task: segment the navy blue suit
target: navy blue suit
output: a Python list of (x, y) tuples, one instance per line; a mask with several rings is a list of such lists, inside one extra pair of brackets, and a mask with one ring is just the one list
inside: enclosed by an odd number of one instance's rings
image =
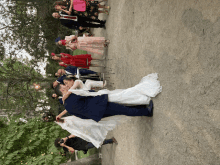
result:
[(67, 76), (65, 75), (62, 76), (57, 79), (57, 80), (60, 84), (64, 84), (63, 79)]
[(107, 107), (108, 99), (108, 95), (103, 95), (94, 97), (92, 96), (85, 97), (87, 96), (81, 96), (73, 94), (71, 94), (65, 101), (64, 105), (69, 114), (77, 116), (81, 115), (83, 118), (92, 119), (98, 122), (99, 121), (100, 121), (104, 114)]
[[(85, 75), (92, 74), (96, 74), (98, 73), (87, 69), (79, 69), (79, 71), (80, 75), (84, 76)], [(67, 66), (65, 70), (66, 71), (72, 74), (72, 75), (76, 75), (77, 73), (77, 67), (73, 66)], [(66, 74), (68, 74), (67, 72)]]
[(127, 107), (116, 103), (108, 102), (108, 96), (107, 94), (93, 97), (94, 96), (78, 96), (80, 95), (71, 94), (65, 101), (64, 105), (69, 114), (74, 115), (83, 119), (92, 119), (96, 121), (97, 122), (101, 120), (101, 118), (117, 115), (138, 116), (146, 116), (150, 114), (150, 113), (147, 108), (143, 107), (137, 107), (139, 108), (133, 107)]

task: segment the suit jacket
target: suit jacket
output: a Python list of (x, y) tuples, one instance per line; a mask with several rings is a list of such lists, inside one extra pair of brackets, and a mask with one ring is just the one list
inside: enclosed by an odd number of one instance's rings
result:
[(96, 122), (100, 121), (104, 114), (106, 110), (108, 101), (108, 95), (94, 96), (96, 97), (90, 96), (81, 96), (73, 94), (71, 94), (65, 101), (64, 105), (69, 114), (74, 115), (81, 118), (86, 119), (92, 119), (96, 121)]

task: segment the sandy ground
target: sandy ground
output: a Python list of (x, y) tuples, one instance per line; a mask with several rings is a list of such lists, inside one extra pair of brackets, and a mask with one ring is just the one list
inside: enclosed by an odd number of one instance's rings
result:
[(111, 74), (108, 82), (114, 82), (113, 88), (125, 88), (130, 87), (138, 83), (143, 76), (155, 72), (159, 73), (159, 79), (163, 88), (163, 92), (153, 99), (155, 107), (154, 118), (140, 117), (134, 117), (129, 121), (110, 132), (107, 137), (110, 138), (113, 136), (118, 140), (119, 145), (107, 145), (102, 147), (103, 165), (201, 165), (220, 165), (220, 84), (220, 54), (220, 1), (216, 0), (110, 0), (107, 2), (111, 7), (110, 16), (100, 14), (100, 19), (107, 19), (106, 30), (102, 29), (95, 29), (93, 33), (97, 36), (104, 36), (111, 41), (107, 53), (107, 57), (113, 60), (108, 60), (106, 64), (107, 69), (111, 68), (115, 74)]

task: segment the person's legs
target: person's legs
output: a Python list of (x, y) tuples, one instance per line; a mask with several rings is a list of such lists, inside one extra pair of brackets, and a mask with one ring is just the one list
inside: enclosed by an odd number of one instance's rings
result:
[(91, 23), (95, 21), (94, 20), (89, 18), (84, 17), (83, 19), (82, 17), (82, 19), (78, 21), (80, 26), (85, 27), (100, 28), (104, 27), (105, 26), (103, 22), (105, 21), (98, 22), (100, 23), (98, 24)]
[[(110, 144), (114, 143), (113, 139), (108, 139), (104, 140), (104, 141), (102, 145), (109, 144)], [(95, 147), (90, 141), (86, 146), (86, 148), (87, 150)]]
[(113, 143), (114, 142), (113, 139), (108, 139), (104, 140), (104, 141), (102, 145), (109, 144), (109, 143)]
[(151, 111), (153, 107), (147, 108), (145, 107), (141, 108), (139, 107), (137, 108), (133, 106), (131, 107), (127, 107), (116, 103), (108, 102), (107, 108), (103, 116), (103, 118), (106, 117), (117, 115), (135, 116), (152, 116)]
[(103, 88), (103, 81), (98, 81), (86, 80), (85, 85), (88, 89), (99, 87), (99, 88)]
[(86, 146), (86, 148), (87, 150), (95, 147), (90, 141)]
[(90, 74), (96, 74), (98, 73), (91, 70), (85, 69), (79, 69), (79, 71), (82, 76)]
[[(101, 20), (97, 19), (94, 20), (94, 19), (86, 17), (82, 18), (83, 20), (84, 21), (92, 23), (93, 22), (103, 24), (105, 24), (106, 21)], [(88, 27), (89, 27), (89, 26), (88, 25)]]

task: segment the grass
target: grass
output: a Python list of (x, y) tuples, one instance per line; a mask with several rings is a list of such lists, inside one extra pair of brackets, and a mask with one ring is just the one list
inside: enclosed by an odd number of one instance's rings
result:
[(93, 149), (89, 149), (87, 153), (88, 154), (83, 154), (83, 151), (78, 151), (78, 158), (81, 159), (89, 156), (95, 154), (99, 152), (97, 148), (91, 148)]

